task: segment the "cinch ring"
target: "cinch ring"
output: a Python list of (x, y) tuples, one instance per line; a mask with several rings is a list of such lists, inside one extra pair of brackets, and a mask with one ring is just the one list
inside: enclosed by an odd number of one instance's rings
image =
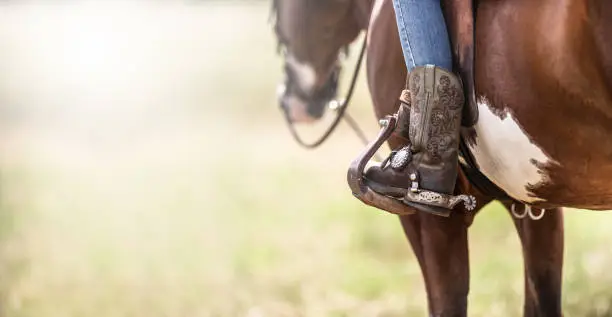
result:
[(531, 220), (535, 220), (535, 221), (539, 220), (543, 218), (546, 212), (546, 209), (540, 209), (540, 213), (537, 215), (533, 214), (532, 207), (528, 205), (524, 205), (524, 213), (520, 214), (516, 212), (516, 204), (512, 203), (511, 207), (511, 211), (512, 215), (518, 219), (523, 219), (528, 215)]
[(539, 220), (543, 218), (546, 212), (546, 209), (541, 209), (541, 211), (539, 215), (537, 216), (534, 215), (531, 208), (530, 207), (528, 211), (529, 217), (533, 220)]
[(513, 203), (512, 202), (511, 208), (511, 212), (516, 218), (521, 219), (526, 218), (524, 217), (528, 214), (526, 206), (524, 212), (522, 214), (518, 214), (515, 209), (516, 209), (515, 206), (517, 204)]

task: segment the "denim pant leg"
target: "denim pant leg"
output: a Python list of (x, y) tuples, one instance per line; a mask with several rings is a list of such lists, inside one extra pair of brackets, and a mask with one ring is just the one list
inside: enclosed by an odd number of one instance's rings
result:
[(444, 68), (448, 70), (452, 70), (452, 57), (447, 29), (439, 0), (393, 0), (393, 2), (401, 44), (407, 68), (409, 72), (415, 67), (429, 64)]

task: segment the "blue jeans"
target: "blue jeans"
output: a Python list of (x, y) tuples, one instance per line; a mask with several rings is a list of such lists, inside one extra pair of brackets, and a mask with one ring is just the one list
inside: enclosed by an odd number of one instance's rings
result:
[(440, 2), (440, 0), (393, 0), (393, 2), (401, 44), (407, 68), (409, 72), (415, 67), (430, 64), (452, 71), (452, 56), (447, 29)]

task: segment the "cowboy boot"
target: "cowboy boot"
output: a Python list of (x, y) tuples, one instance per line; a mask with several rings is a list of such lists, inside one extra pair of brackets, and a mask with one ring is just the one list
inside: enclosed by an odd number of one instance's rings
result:
[(421, 211), (443, 216), (449, 216), (452, 209), (459, 201), (464, 201), (467, 210), (475, 208), (475, 198), (465, 195), (453, 196), (458, 172), (458, 151), (462, 109), (464, 105), (464, 97), (460, 79), (452, 73), (442, 68), (430, 65), (414, 68), (409, 75), (408, 83), (409, 91), (402, 91), (401, 106), (397, 114), (397, 124), (394, 133), (407, 140), (405, 145), (393, 151), (380, 167), (371, 167), (365, 174), (366, 182), (371, 189), (381, 194), (401, 199), (404, 203)]

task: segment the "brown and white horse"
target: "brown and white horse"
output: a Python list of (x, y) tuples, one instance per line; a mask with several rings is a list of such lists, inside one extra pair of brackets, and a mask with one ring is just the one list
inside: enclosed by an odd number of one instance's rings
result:
[[(477, 168), (516, 202), (535, 208), (544, 208), (548, 211), (538, 222), (528, 218), (514, 220), (522, 244), (525, 267), (525, 316), (561, 316), (561, 278), (563, 259), (563, 229), (562, 206), (605, 211), (612, 208), (612, 114), (612, 31), (612, 2), (607, 0), (480, 0), (473, 3), (476, 12), (474, 74), (475, 94), (479, 115), (476, 124), (462, 132)], [(352, 40), (369, 25), (367, 70), (369, 86), (377, 116), (381, 118), (396, 111), (398, 107), (397, 98), (404, 85), (406, 72), (390, 0), (322, 0), (277, 0), (277, 31), (287, 50), (287, 64), (295, 76), (293, 82), (308, 88), (313, 97), (324, 86), (337, 64), (340, 48)], [(405, 232), (419, 261), (427, 288), (430, 314), (434, 316), (466, 316), (469, 285), (469, 272), (467, 230), (473, 215), (459, 211), (448, 219), (421, 213), (400, 217)], [(461, 175), (457, 190), (477, 195), (480, 208), (497, 197), (484, 195), (471, 186), (465, 175)], [(285, 95), (284, 106), (292, 112), (304, 114), (310, 102), (308, 94), (301, 94), (297, 102), (287, 102), (291, 96)], [(398, 147), (400, 140), (389, 139), (390, 147)], [(460, 47), (455, 45), (455, 56), (460, 56)], [(442, 0), (447, 5), (461, 0)], [(295, 120), (314, 119), (295, 116)]]

